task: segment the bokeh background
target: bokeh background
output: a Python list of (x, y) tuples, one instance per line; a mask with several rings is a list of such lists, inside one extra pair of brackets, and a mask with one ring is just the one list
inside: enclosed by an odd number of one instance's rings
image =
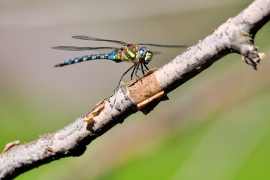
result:
[[(65, 59), (80, 55), (88, 54), (90, 52), (71, 52), (54, 50), (49, 47), (60, 45), (89, 46), (107, 46), (112, 44), (71, 39), (71, 35), (86, 35), (103, 38), (114, 39), (130, 42), (146, 42), (164, 44), (176, 44), (193, 45), (211, 33), (211, 29), (216, 28), (230, 17), (234, 17), (252, 2), (251, 0), (233, 1), (195, 0), (137, 1), (51, 0), (42, 1), (22, 0), (0, 0), (0, 148), (4, 149), (6, 143), (19, 140), (23, 143), (33, 141), (41, 135), (57, 131), (91, 110), (96, 103), (112, 94), (122, 73), (131, 65), (127, 63), (116, 63), (104, 60), (87, 62), (55, 69), (54, 65)], [(196, 77), (192, 79), (168, 95), (170, 100), (162, 103), (153, 111), (146, 116), (139, 112), (130, 117), (91, 143), (82, 157), (71, 157), (52, 162), (20, 175), (17, 179), (81, 179), (98, 180), (155, 179), (159, 180), (198, 179), (216, 180), (241, 179), (270, 179), (270, 81), (269, 77), (270, 67), (269, 55), (270, 51), (270, 25), (269, 23), (257, 33), (255, 42), (261, 52), (265, 52), (267, 56), (261, 63), (256, 71), (242, 61), (240, 56), (236, 54), (226, 56)], [(162, 51), (162, 55), (156, 55), (148, 67), (160, 67), (172, 59), (184, 49), (150, 48), (155, 51)], [(128, 74), (124, 79), (130, 79)]]

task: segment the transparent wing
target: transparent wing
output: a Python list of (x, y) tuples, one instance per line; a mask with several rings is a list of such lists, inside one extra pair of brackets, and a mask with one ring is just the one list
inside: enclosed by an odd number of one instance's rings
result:
[(120, 48), (115, 47), (85, 47), (69, 46), (54, 46), (56, 47), (52, 47), (52, 49), (62, 50), (71, 51), (84, 51), (88, 50), (101, 51), (109, 51), (107, 50), (113, 51)]
[(96, 41), (102, 41), (114, 43), (124, 45), (130, 44), (122, 41), (114, 40), (103, 39), (87, 36), (72, 36), (72, 38), (77, 39), (85, 40)]
[(155, 55), (161, 54), (161, 52), (157, 51), (150, 51)]
[(139, 45), (151, 46), (160, 47), (176, 48), (184, 48), (189, 46), (183, 45), (162, 45), (158, 44), (146, 43), (136, 43)]

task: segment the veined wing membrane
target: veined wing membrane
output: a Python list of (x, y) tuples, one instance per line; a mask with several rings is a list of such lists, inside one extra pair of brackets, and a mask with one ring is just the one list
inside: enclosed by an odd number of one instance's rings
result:
[(98, 51), (102, 51), (106, 50), (106, 51), (110, 50), (113, 51), (120, 48), (115, 47), (85, 47), (69, 46), (54, 46), (56, 47), (52, 47), (52, 49), (62, 50), (71, 51), (82, 51), (91, 50)]
[(136, 43), (139, 45), (152, 46), (157, 47), (161, 47), (176, 48), (182, 48), (187, 47), (189, 46), (183, 45), (162, 45), (158, 44), (146, 43)]
[(161, 52), (159, 51), (150, 51), (155, 55), (161, 54)]
[(130, 44), (122, 41), (115, 40), (103, 39), (102, 39), (94, 37), (88, 36), (72, 36), (72, 38), (77, 39), (85, 40), (96, 41), (102, 41), (114, 43), (124, 45)]

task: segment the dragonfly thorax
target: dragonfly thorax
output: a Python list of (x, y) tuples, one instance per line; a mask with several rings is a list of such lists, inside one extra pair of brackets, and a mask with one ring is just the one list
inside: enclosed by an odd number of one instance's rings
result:
[(153, 54), (147, 47), (143, 46), (141, 46), (138, 50), (138, 52), (136, 56), (136, 58), (143, 61), (143, 63), (147, 64), (152, 60)]

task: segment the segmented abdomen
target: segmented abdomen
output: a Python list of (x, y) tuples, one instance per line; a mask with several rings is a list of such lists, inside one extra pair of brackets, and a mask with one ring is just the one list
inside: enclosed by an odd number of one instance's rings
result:
[(115, 53), (117, 52), (111, 52), (113, 53), (99, 54), (91, 54), (83, 56), (76, 57), (62, 61), (62, 62), (56, 65), (55, 66), (55, 67), (59, 67), (67, 65), (69, 65), (81, 62), (92, 60), (101, 59), (105, 59), (112, 60), (118, 62), (119, 62), (119, 56)]

